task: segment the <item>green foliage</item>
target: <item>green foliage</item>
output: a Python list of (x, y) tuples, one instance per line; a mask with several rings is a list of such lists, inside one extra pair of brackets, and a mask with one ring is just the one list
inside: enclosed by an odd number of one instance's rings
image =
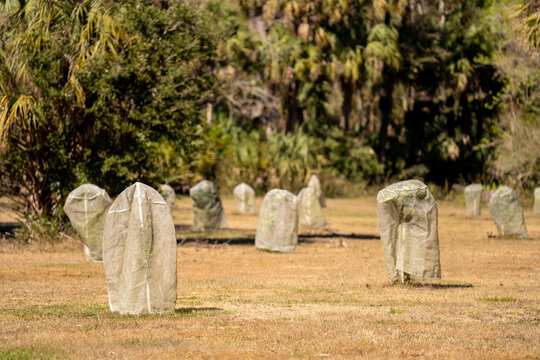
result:
[(357, 194), (360, 189), (373, 182), (381, 180), (383, 168), (379, 163), (373, 150), (357, 139), (345, 135), (336, 126), (325, 130), (325, 138), (310, 136), (302, 129), (294, 133), (283, 133), (267, 134), (258, 130), (244, 130), (228, 122), (212, 125), (208, 132), (208, 147), (197, 157), (195, 170), (201, 177), (216, 180), (222, 189), (231, 189), (240, 182), (245, 182), (255, 186), (256, 190), (264, 192), (277, 187), (297, 191), (306, 185), (311, 174), (316, 173), (321, 177), (326, 194), (344, 196)]
[(0, 41), (0, 135), (2, 139), (0, 169), (2, 192), (18, 197), (22, 213), (32, 213), (49, 218), (57, 216), (69, 191), (82, 182), (93, 182), (114, 195), (136, 180), (155, 185), (162, 182), (185, 181), (181, 173), (187, 169), (204, 131), (203, 108), (215, 97), (216, 81), (212, 71), (216, 54), (216, 38), (202, 10), (194, 4), (175, 3), (168, 6), (158, 6), (154, 1), (112, 3), (98, 0), (87, 0), (79, 2), (57, 1), (50, 7), (48, 2), (36, 0), (27, 2), (0, 2), (0, 32), (6, 34)]
[(8, 349), (4, 350), (0, 350), (0, 359), (5, 360), (48, 360), (58, 359), (62, 358), (55, 355), (44, 354), (33, 349)]

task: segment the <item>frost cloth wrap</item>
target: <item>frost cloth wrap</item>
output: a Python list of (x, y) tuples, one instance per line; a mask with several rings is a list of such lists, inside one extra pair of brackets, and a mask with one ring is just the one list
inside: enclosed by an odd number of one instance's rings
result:
[(296, 196), (288, 191), (279, 189), (274, 189), (266, 194), (261, 207), (256, 235), (255, 242), (255, 246), (260, 249), (288, 253), (293, 252), (298, 242), (298, 223), (297, 200)]
[(88, 259), (95, 262), (102, 262), (103, 258), (103, 234), (105, 221), (109, 207), (111, 206), (112, 201), (104, 189), (102, 189), (95, 185), (89, 184), (83, 184), (70, 193), (64, 205), (64, 211), (70, 220), (71, 224), (82, 238), (85, 245), (85, 252)]
[(536, 215), (540, 215), (540, 187), (536, 187), (534, 191), (534, 198), (533, 213)]
[(170, 185), (166, 184), (163, 184), (159, 186), (158, 191), (163, 198), (167, 203), (172, 213), (173, 209), (174, 210), (176, 199), (176, 194), (174, 190)]
[(398, 270), (412, 275), (421, 280), (428, 279), (440, 279), (441, 275), (438, 236), (438, 216), (436, 203), (427, 186), (418, 180), (409, 180), (390, 185), (379, 192), (377, 197), (378, 209), (378, 221), (383, 249), (391, 281), (397, 281), (399, 277)]
[(506, 186), (503, 186), (495, 191), (492, 195), (489, 202), (489, 208), (496, 225), (499, 232), (500, 236), (506, 236), (524, 238), (528, 237), (526, 226), (524, 220), (523, 211), (517, 195), (514, 190)]
[(313, 188), (309, 187), (301, 189), (298, 195), (298, 213), (300, 225), (301, 224), (305, 226), (316, 227), (321, 227), (325, 225), (325, 219), (323, 211), (319, 201)]
[(226, 221), (222, 203), (214, 183), (206, 180), (202, 180), (192, 188), (191, 188), (189, 192), (193, 202), (192, 212), (193, 214), (193, 231), (197, 231), (212, 230), (226, 227)]
[(466, 207), (466, 214), (469, 216), (477, 216), (481, 215), (481, 202), (483, 186), (479, 184), (472, 184), (467, 186), (466, 186), (464, 191)]
[(317, 176), (313, 174), (308, 182), (308, 187), (310, 187), (314, 189), (316, 195), (319, 200), (321, 207), (326, 207), (325, 198), (324, 194), (322, 190), (321, 182)]
[(233, 191), (234, 199), (237, 208), (239, 212), (251, 214), (255, 213), (255, 192), (253, 188), (247, 184), (241, 183), (235, 187)]
[(104, 266), (108, 289), (110, 310), (124, 314), (159, 313), (174, 312), (177, 293), (177, 254), (175, 232), (173, 221), (168, 205), (157, 191), (146, 185), (137, 182), (123, 191), (114, 202), (109, 211), (106, 222), (104, 237)]

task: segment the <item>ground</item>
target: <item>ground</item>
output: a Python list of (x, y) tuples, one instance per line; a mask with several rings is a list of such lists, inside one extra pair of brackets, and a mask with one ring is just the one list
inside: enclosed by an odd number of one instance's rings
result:
[(392, 286), (389, 281), (378, 235), (375, 199), (371, 197), (356, 199), (329, 199), (326, 214), (328, 225), (323, 231), (301, 230), (301, 242), (293, 254), (278, 254), (256, 250), (252, 243), (258, 217), (236, 214), (232, 199), (224, 199), (229, 230), (200, 236), (211, 240), (195, 242), (187, 230), (191, 220), (189, 198), (181, 198), (174, 213), (175, 223), (180, 224), (178, 254), (178, 295), (176, 313), (170, 315), (122, 316), (109, 313), (103, 265), (85, 262), (81, 243), (68, 239), (57, 245), (16, 246), (5, 242), (0, 248), (0, 358), (17, 359), (52, 358), (114, 358), (277, 359), (396, 359), (409, 358), (450, 359), (539, 359), (540, 354), (540, 218), (526, 209), (525, 216), (531, 240), (491, 238), (496, 229), (485, 207), (481, 218), (467, 218), (461, 202), (439, 202), (439, 228), (442, 280), (415, 286)]

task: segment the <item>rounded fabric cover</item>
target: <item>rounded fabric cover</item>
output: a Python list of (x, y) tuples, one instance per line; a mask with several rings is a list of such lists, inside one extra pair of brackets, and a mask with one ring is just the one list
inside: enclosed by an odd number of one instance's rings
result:
[(171, 211), (171, 213), (174, 209), (176, 200), (176, 194), (174, 190), (170, 185), (166, 184), (163, 184), (159, 186), (158, 191), (167, 203), (168, 204)]
[(499, 232), (500, 236), (506, 236), (524, 238), (528, 237), (526, 226), (524, 220), (523, 210), (518, 197), (514, 190), (506, 186), (503, 186), (495, 191), (492, 195), (489, 202), (489, 208), (496, 225)]
[(319, 200), (321, 207), (326, 207), (325, 197), (323, 192), (322, 189), (321, 183), (319, 179), (316, 175), (313, 174), (310, 178), (309, 182), (308, 183), (308, 187), (310, 187), (314, 189), (316, 195)]
[(379, 192), (377, 197), (378, 209), (378, 221), (383, 249), (391, 281), (397, 281), (399, 277), (399, 271), (413, 275), (421, 280), (428, 279), (440, 279), (441, 275), (439, 252), (438, 231), (438, 213), (435, 201), (427, 186), (419, 180), (408, 180), (390, 185)]
[(112, 204), (106, 220), (103, 246), (104, 254), (104, 265), (111, 311), (123, 314), (157, 313), (174, 312), (177, 293), (177, 253), (174, 223), (168, 205), (157, 191), (144, 184), (137, 182), (123, 191)]
[(203, 180), (190, 189), (189, 193), (193, 201), (192, 214), (193, 212), (193, 231), (213, 230), (226, 227), (226, 221), (222, 203), (217, 190), (213, 182), (207, 180)]
[(64, 211), (70, 220), (71, 224), (82, 238), (85, 245), (85, 252), (87, 259), (96, 262), (102, 262), (103, 256), (103, 234), (105, 221), (108, 210), (112, 203), (112, 201), (106, 191), (95, 185), (89, 184), (83, 184), (75, 189), (69, 194), (64, 206)]
[(468, 216), (477, 216), (481, 215), (481, 202), (483, 187), (479, 184), (472, 184), (467, 186), (466, 185), (464, 192), (465, 194), (466, 212)]
[(255, 192), (253, 188), (247, 184), (241, 183), (235, 187), (233, 191), (234, 199), (237, 208), (239, 212), (243, 213), (254, 214), (255, 212)]
[(255, 246), (260, 249), (286, 253), (293, 252), (298, 242), (298, 221), (297, 200), (296, 196), (288, 191), (279, 189), (274, 189), (266, 194), (261, 207), (255, 241)]
[(316, 195), (314, 189), (310, 187), (306, 187), (301, 190), (298, 195), (298, 213), (300, 225), (301, 224), (305, 226), (316, 227), (323, 227), (325, 224), (325, 219), (322, 208), (320, 204), (319, 199)]

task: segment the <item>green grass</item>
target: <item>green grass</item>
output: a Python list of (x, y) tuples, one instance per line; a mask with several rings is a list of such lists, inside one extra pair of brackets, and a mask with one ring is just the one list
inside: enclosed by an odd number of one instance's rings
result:
[(401, 314), (405, 312), (405, 310), (397, 308), (390, 308), (389, 313), (389, 314), (393, 315), (394, 314)]
[(514, 298), (510, 297), (504, 297), (500, 298), (496, 297), (483, 297), (485, 298), (481, 298), (477, 299), (480, 301), (489, 302), (514, 302), (518, 301)]
[(84, 268), (91, 267), (91, 264), (89, 263), (77, 263), (73, 264), (69, 263), (61, 263), (59, 264), (46, 264), (45, 267), (50, 268), (62, 268), (79, 269)]
[(0, 350), (0, 360), (25, 360), (29, 359), (36, 360), (47, 360), (60, 359), (59, 357), (41, 353), (37, 352), (33, 349), (6, 349), (4, 350)]
[(78, 305), (34, 305), (26, 307), (12, 309), (8, 308), (4, 309), (0, 309), (0, 312), (11, 315), (18, 318), (27, 319), (33, 319), (38, 318), (74, 316), (77, 317), (91, 317), (109, 310), (99, 305)]

